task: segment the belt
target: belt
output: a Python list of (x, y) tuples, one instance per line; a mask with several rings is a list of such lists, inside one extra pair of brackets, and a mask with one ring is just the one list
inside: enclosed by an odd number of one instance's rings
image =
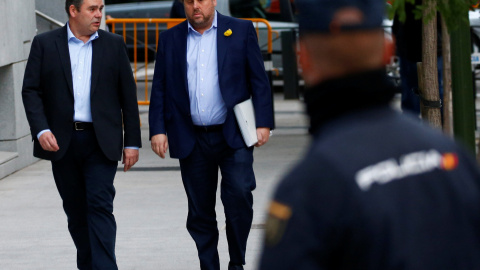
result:
[(74, 122), (74, 130), (78, 131), (87, 130), (92, 130), (94, 129), (93, 124), (92, 122)]
[(208, 132), (221, 131), (223, 128), (223, 124), (219, 124), (221, 125), (214, 125), (204, 126), (200, 126), (194, 125), (194, 129), (197, 131), (204, 132)]

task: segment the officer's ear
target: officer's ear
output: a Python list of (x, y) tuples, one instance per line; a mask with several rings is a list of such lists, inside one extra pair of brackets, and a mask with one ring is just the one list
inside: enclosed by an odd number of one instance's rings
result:
[(313, 66), (312, 60), (313, 58), (308, 50), (304, 40), (300, 39), (298, 45), (299, 43), (299, 62), (301, 66), (302, 70), (302, 75), (304, 79), (308, 78), (309, 74), (312, 72)]

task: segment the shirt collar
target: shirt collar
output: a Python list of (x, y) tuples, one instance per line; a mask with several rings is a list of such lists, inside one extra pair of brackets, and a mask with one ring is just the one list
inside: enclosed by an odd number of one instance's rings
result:
[[(212, 26), (207, 30), (204, 32), (208, 31), (213, 28), (217, 28), (217, 12), (215, 9), (214, 18), (212, 24)], [(193, 28), (193, 27), (187, 19), (189, 32), (192, 31), (199, 33)]]
[[(69, 23), (67, 21), (67, 31), (68, 41), (72, 40), (72, 39), (80, 41), (79, 39), (75, 37), (72, 31), (71, 31)], [(91, 35), (89, 41), (87, 43), (98, 38), (99, 37), (98, 32), (97, 30), (95, 33)]]

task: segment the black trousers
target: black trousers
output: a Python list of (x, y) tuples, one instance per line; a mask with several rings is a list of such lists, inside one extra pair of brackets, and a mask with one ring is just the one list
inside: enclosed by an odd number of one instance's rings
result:
[(219, 234), (217, 226), (215, 207), (219, 168), (222, 176), (221, 185), (221, 199), (225, 210), (227, 239), (229, 248), (230, 263), (238, 265), (245, 264), (245, 253), (247, 241), (253, 218), (253, 198), (252, 191), (256, 186), (253, 168), (253, 148), (232, 149), (227, 144), (221, 130), (209, 132), (197, 131), (197, 143), (192, 153), (186, 158), (180, 160), (181, 173), (184, 186), (188, 199), (188, 209), (187, 228), (196, 244), (202, 270), (220, 270), (217, 246)]
[(68, 228), (77, 249), (77, 268), (83, 270), (117, 270), (115, 254), (116, 223), (113, 214), (113, 203), (115, 192), (113, 184), (118, 162), (107, 159), (100, 148), (97, 141), (93, 130), (86, 130), (82, 131), (74, 131), (71, 143), (64, 157), (51, 163), (56, 185), (63, 202), (63, 207), (68, 219)]

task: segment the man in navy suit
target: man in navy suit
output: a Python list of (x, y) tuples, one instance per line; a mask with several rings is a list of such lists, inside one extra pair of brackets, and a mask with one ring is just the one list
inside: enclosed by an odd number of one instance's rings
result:
[(56, 185), (63, 202), (63, 207), (68, 219), (68, 228), (77, 250), (77, 268), (83, 270), (117, 270), (115, 251), (116, 223), (113, 214), (113, 204), (115, 189), (113, 184), (119, 160), (123, 157), (124, 171), (129, 170), (138, 160), (141, 141), (135, 83), (124, 43), (122, 37), (99, 29), (104, 5), (101, 0), (65, 0), (65, 8), (70, 20), (64, 27), (36, 36), (33, 41), (24, 76), (22, 96), (34, 143), (34, 157), (51, 160), (53, 173)]
[(188, 199), (189, 209), (187, 223), (187, 228), (197, 246), (201, 269), (220, 269), (217, 247), (218, 235), (215, 207), (219, 167), (222, 175), (221, 188), (221, 198), (225, 209), (226, 223), (226, 231), (230, 256), (229, 269), (244, 269), (246, 244), (253, 217), (253, 200), (252, 191), (256, 186), (253, 168), (253, 147), (246, 147), (239, 129), (233, 110), (235, 105), (251, 98), (254, 105), (257, 129), (258, 147), (268, 142), (270, 129), (273, 128), (273, 116), (271, 92), (258, 43), (256, 32), (251, 22), (224, 16), (215, 11), (216, 0), (184, 0), (184, 6), (188, 20), (160, 34), (151, 98), (149, 117), (151, 144), (154, 152), (164, 159), (168, 146), (170, 146), (170, 157), (180, 159), (182, 179)]

